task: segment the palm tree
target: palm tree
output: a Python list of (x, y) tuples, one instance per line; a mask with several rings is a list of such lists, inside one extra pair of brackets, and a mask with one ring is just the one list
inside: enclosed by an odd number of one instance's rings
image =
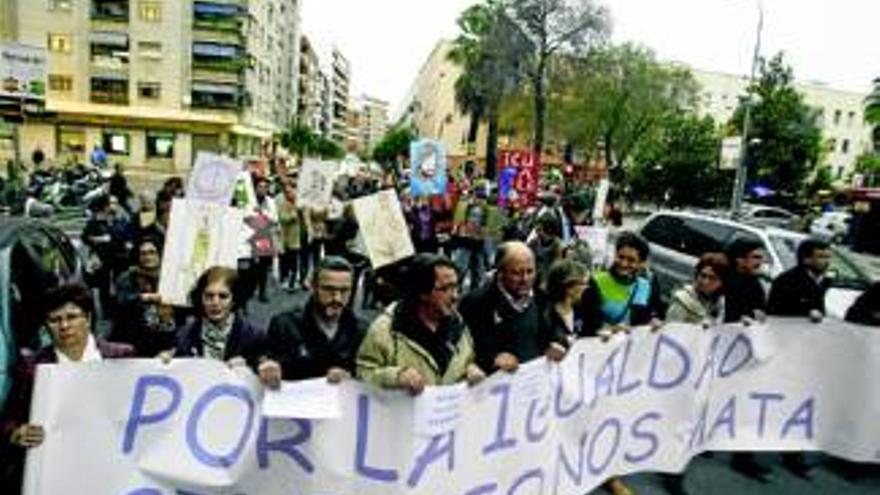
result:
[(469, 143), (475, 143), (480, 122), (485, 120), (488, 125), (486, 156), (486, 176), (490, 179), (494, 178), (497, 159), (497, 149), (501, 100), (505, 93), (519, 84), (521, 70), (519, 66), (523, 51), (515, 30), (507, 17), (503, 0), (486, 0), (486, 2), (469, 7), (459, 17), (458, 24), (461, 31), (448, 56), (450, 60), (462, 67), (463, 71), (455, 85), (457, 104), (462, 111), (468, 113), (471, 119), (468, 136)]

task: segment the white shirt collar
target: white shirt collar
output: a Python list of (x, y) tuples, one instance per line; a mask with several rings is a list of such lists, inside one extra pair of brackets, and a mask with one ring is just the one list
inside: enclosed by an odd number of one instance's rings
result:
[(55, 348), (55, 351), (58, 363), (89, 362), (95, 362), (102, 361), (102, 357), (98, 348), (97, 343), (93, 335), (89, 333), (87, 340), (81, 359), (77, 361), (71, 359), (57, 348)]

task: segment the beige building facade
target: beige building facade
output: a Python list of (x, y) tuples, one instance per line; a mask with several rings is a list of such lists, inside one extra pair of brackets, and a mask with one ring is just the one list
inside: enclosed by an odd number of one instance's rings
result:
[(388, 112), (389, 104), (383, 100), (363, 94), (353, 99), (349, 109), (348, 140), (347, 147), (349, 151), (365, 155), (369, 155), (388, 130)]
[(418, 73), (401, 107), (397, 109), (393, 120), (399, 124), (411, 126), (419, 136), (438, 140), (443, 142), (452, 161), (458, 161), (467, 157), (484, 156), (485, 144), (485, 133), (482, 125), (474, 148), (469, 148), (467, 140), (470, 123), (470, 117), (459, 110), (455, 97), (455, 83), (462, 72), (461, 68), (447, 58), (452, 46), (452, 41), (442, 40), (437, 43)]
[[(833, 178), (839, 182), (844, 182), (853, 172), (858, 156), (872, 147), (871, 126), (864, 122), (864, 105), (866, 94), (835, 89), (821, 84), (800, 82), (795, 84), (797, 91), (803, 95), (805, 103), (819, 111), (819, 121), (826, 147), (822, 165), (827, 166), (831, 169)], [(740, 98), (746, 95), (749, 77), (691, 69), (692, 73), (701, 87), (700, 111), (711, 116), (720, 124), (728, 122), (732, 117), (736, 109)]]
[(25, 158), (39, 146), (50, 162), (87, 161), (92, 148), (103, 147), (111, 164), (123, 163), (134, 182), (152, 182), (165, 176), (186, 174), (198, 150), (221, 151), (244, 156), (258, 154), (261, 142), (283, 128), (295, 113), (299, 23), (298, 2), (289, 0), (92, 0), (88, 1), (54, 0), (35, 2), (27, 0), (1, 0), (16, 3), (13, 38), (19, 42), (49, 49), (48, 86), (45, 112), (27, 116), (20, 128), (20, 148)]

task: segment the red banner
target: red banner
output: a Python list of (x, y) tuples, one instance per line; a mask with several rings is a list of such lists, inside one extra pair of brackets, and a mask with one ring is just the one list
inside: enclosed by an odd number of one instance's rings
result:
[(538, 154), (528, 151), (502, 151), (499, 156), (498, 179), (498, 203), (503, 206), (508, 205), (516, 207), (523, 207), (535, 204), (537, 200), (540, 174), (540, 158)]

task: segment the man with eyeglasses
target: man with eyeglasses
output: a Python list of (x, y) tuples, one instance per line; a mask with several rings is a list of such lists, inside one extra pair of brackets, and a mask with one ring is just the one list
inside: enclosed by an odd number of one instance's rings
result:
[[(353, 267), (346, 259), (335, 256), (328, 256), (321, 261), (313, 276), (312, 292), (304, 308), (286, 311), (276, 315), (271, 320), (268, 329), (265, 361), (270, 364), (274, 362), (280, 365), (280, 375), (274, 379), (299, 380), (326, 376), (330, 382), (336, 383), (354, 374), (356, 353), (366, 332), (366, 322), (353, 312), (349, 304), (353, 288)], [(263, 366), (270, 369), (278, 369), (273, 366)]]
[(455, 384), (464, 380), (473, 385), (486, 377), (476, 364), (472, 338), (463, 320), (456, 310), (458, 299), (458, 278), (455, 265), (444, 256), (424, 252), (416, 256), (408, 266), (406, 292), (401, 300), (389, 306), (373, 323), (358, 352), (357, 369), (358, 377), (380, 387), (405, 390), (412, 395), (419, 395), (426, 386)]

